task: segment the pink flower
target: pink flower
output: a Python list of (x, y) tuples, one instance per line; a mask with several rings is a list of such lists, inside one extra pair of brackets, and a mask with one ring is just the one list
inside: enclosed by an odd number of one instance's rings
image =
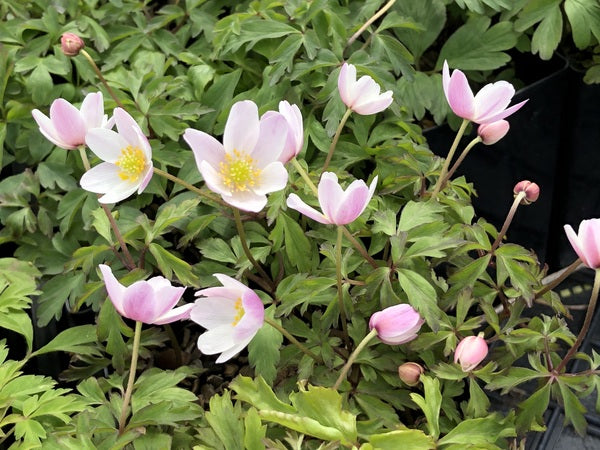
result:
[(191, 312), (190, 319), (207, 329), (199, 338), (197, 344), (200, 351), (205, 354), (211, 354), (222, 353), (215, 362), (220, 363), (227, 361), (243, 349), (252, 339), (264, 323), (264, 307), (259, 297), (250, 289), (231, 277), (221, 274), (214, 274), (223, 286), (199, 290), (195, 295), (206, 297), (197, 300)]
[(466, 77), (462, 71), (455, 69), (450, 77), (447, 61), (444, 61), (443, 70), (443, 89), (448, 102), (453, 112), (460, 117), (479, 124), (486, 124), (498, 121), (505, 118), (518, 110), (525, 104), (527, 100), (507, 108), (515, 92), (514, 87), (510, 83), (503, 81), (487, 84), (474, 96)]
[(483, 333), (481, 333), (477, 336), (469, 336), (460, 341), (455, 350), (454, 362), (460, 364), (463, 371), (467, 372), (472, 370), (479, 365), (483, 359), (488, 355), (488, 345), (483, 337)]
[(143, 191), (151, 179), (153, 172), (152, 151), (148, 141), (135, 121), (126, 111), (120, 108), (115, 108), (113, 118), (116, 123), (118, 132), (101, 128), (90, 129), (86, 136), (86, 142), (90, 149), (104, 162), (92, 168), (83, 175), (80, 182), (82, 188), (91, 192), (105, 194), (98, 199), (102, 203), (115, 203), (128, 197), (137, 190), (138, 194)]
[(564, 227), (567, 237), (578, 256), (587, 267), (594, 269), (600, 268), (600, 219), (584, 220), (580, 223), (577, 235), (570, 225), (565, 225)]
[(109, 297), (115, 308), (121, 316), (148, 324), (154, 324), (159, 325), (189, 318), (190, 312), (194, 304), (188, 304), (174, 308), (184, 292), (185, 287), (173, 287), (170, 281), (159, 275), (148, 280), (138, 281), (127, 287), (120, 284), (113, 274), (109, 266), (102, 264), (99, 265)]
[(290, 103), (286, 101), (281, 101), (279, 104), (279, 113), (274, 111), (267, 111), (260, 120), (263, 120), (274, 115), (281, 114), (285, 119), (287, 121), (288, 127), (287, 139), (283, 150), (278, 160), (284, 164), (297, 156), (303, 148), (304, 141), (303, 120), (300, 110), (297, 105), (290, 105)]
[(344, 191), (339, 184), (337, 177), (333, 172), (324, 172), (318, 186), (318, 200), (323, 213), (320, 212), (308, 205), (295, 194), (290, 194), (287, 200), (287, 206), (298, 211), (316, 221), (325, 224), (344, 225), (350, 223), (360, 216), (372, 198), (376, 185), (378, 177), (376, 176), (368, 188), (364, 181), (360, 180), (356, 180)]
[(345, 105), (357, 113), (363, 115), (370, 115), (384, 110), (393, 102), (391, 89), (381, 94), (380, 87), (370, 76), (362, 76), (357, 82), (356, 77), (356, 68), (353, 64), (344, 63), (340, 71), (338, 79), (338, 88), (340, 96)]
[(61, 35), (61, 49), (66, 56), (75, 56), (79, 54), (80, 50), (84, 48), (85, 44), (83, 40), (77, 35), (73, 33), (68, 32)]
[(477, 131), (478, 135), (481, 139), (483, 144), (488, 145), (493, 145), (505, 136), (509, 130), (510, 126), (506, 120), (500, 120), (493, 122), (489, 123), (480, 125)]
[(107, 124), (107, 117), (104, 113), (103, 101), (103, 97), (101, 92), (87, 94), (83, 101), (80, 110), (65, 100), (61, 98), (54, 100), (50, 108), (50, 119), (37, 109), (32, 110), (32, 115), (39, 127), (41, 133), (50, 141), (57, 146), (66, 149), (73, 149), (85, 144), (85, 136), (89, 129), (105, 127)]
[(416, 338), (419, 330), (424, 322), (417, 311), (407, 304), (399, 304), (384, 309), (373, 314), (370, 319), (369, 326), (371, 330), (376, 329), (378, 337), (382, 342), (391, 345), (399, 345), (410, 341)]
[(288, 138), (288, 125), (284, 116), (280, 114), (270, 115), (259, 120), (258, 109), (255, 103), (249, 100), (235, 103), (230, 112), (224, 131), (223, 144), (204, 132), (189, 128), (185, 132), (183, 137), (192, 149), (198, 167), (208, 187), (213, 191), (221, 195), (224, 201), (242, 210), (257, 212), (263, 209), (267, 201), (266, 194), (283, 189), (287, 185), (288, 174), (279, 159)]
[(534, 202), (539, 198), (540, 190), (539, 186), (535, 183), (528, 180), (524, 180), (519, 182), (515, 185), (513, 189), (513, 193), (517, 196), (521, 192), (525, 192), (525, 198), (520, 203), (527, 205)]

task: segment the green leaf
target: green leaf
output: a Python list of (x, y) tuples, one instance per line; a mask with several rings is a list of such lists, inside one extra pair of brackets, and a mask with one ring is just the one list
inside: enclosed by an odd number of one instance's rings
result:
[(418, 29), (395, 29), (394, 32), (399, 41), (403, 43), (411, 52), (414, 56), (415, 60), (419, 60), (428, 47), (433, 44), (444, 26), (446, 19), (446, 8), (444, 4), (441, 0), (430, 0), (426, 2), (398, 2), (393, 8), (404, 17), (409, 17), (415, 21)]
[(262, 422), (258, 413), (255, 408), (250, 408), (247, 412), (244, 421), (244, 427), (245, 431), (244, 438), (244, 448), (250, 450), (261, 450), (265, 449), (264, 441), (266, 434), (267, 426), (262, 424)]
[(254, 379), (243, 376), (238, 376), (230, 383), (229, 387), (237, 393), (236, 398), (250, 404), (259, 410), (266, 410), (277, 411), (285, 413), (294, 413), (297, 411), (292, 406), (281, 401), (274, 393), (270, 386), (267, 385), (263, 378), (259, 376)]
[(461, 422), (441, 439), (437, 442), (440, 445), (454, 444), (471, 445), (476, 445), (493, 444), (498, 440), (502, 438), (516, 436), (515, 428), (506, 419), (500, 420), (500, 414), (496, 413), (484, 418), (466, 419)]
[(89, 354), (93, 352), (88, 344), (95, 343), (97, 339), (95, 325), (83, 325), (66, 329), (59, 334), (47, 344), (34, 352), (33, 355), (38, 356), (47, 353), (57, 351), (62, 351), (83, 354)]
[(596, 0), (565, 0), (564, 5), (564, 9), (570, 24), (574, 42), (579, 49), (583, 49), (587, 47), (592, 43), (592, 34), (598, 42), (600, 39), (600, 6)]
[(405, 430), (397, 430), (381, 434), (374, 434), (368, 437), (370, 443), (378, 450), (432, 450), (437, 448), (435, 441), (431, 436), (427, 436), (423, 431), (415, 429), (409, 429)]
[(229, 391), (225, 391), (223, 395), (215, 395), (210, 398), (209, 410), (205, 414), (206, 419), (219, 438), (226, 449), (237, 450), (245, 450), (242, 444), (244, 441), (244, 427), (241, 418), (241, 409), (239, 405), (236, 407), (232, 404)]
[(533, 54), (538, 53), (541, 59), (548, 60), (551, 58), (561, 39), (563, 24), (562, 13), (558, 4), (556, 7), (550, 10), (537, 27), (533, 35), (531, 43), (531, 50)]
[[(283, 335), (277, 330), (268, 324), (264, 324), (259, 330), (248, 345), (248, 358), (251, 366), (255, 368), (255, 372), (260, 374), (268, 384), (273, 384), (275, 378), (277, 374), (277, 368), (280, 358), (280, 348), (283, 341)], [(274, 309), (269, 307), (265, 312), (271, 319), (280, 322), (272, 317)]]
[(160, 245), (154, 242), (149, 244), (149, 248), (150, 252), (154, 257), (159, 268), (166, 278), (172, 279), (173, 271), (183, 285), (190, 285), (195, 287), (199, 287), (198, 278), (192, 273), (192, 269), (190, 265), (167, 250)]
[(283, 220), (285, 249), (287, 255), (291, 263), (301, 272), (310, 272), (313, 266), (311, 255), (312, 255), (311, 243), (305, 235), (299, 224), (284, 213), (282, 211), (277, 218)]
[(426, 279), (416, 272), (412, 270), (403, 268), (398, 268), (397, 272), (400, 285), (406, 294), (410, 303), (424, 318), (430, 327), (435, 333), (439, 328), (439, 324), (442, 313), (437, 304), (437, 294), (434, 288)]
[(35, 104), (42, 105), (48, 104), (52, 98), (53, 94), (53, 85), (52, 78), (46, 67), (42, 64), (38, 64), (26, 79), (26, 85), (32, 96), (33, 101)]
[(559, 378), (558, 384), (562, 401), (562, 405), (564, 406), (565, 422), (570, 422), (576, 431), (580, 436), (584, 436), (586, 432), (587, 424), (584, 414), (586, 413), (586, 409), (581, 402), (569, 387), (566, 381), (560, 377)]
[(517, 414), (516, 421), (516, 429), (519, 434), (530, 431), (544, 431), (545, 429), (543, 416), (548, 407), (550, 397), (551, 383), (546, 383), (518, 406), (520, 410)]
[(440, 383), (438, 379), (423, 375), (421, 375), (420, 379), (423, 384), (424, 392), (424, 397), (415, 393), (410, 393), (410, 398), (419, 406), (426, 416), (427, 422), (427, 427), (429, 431), (429, 435), (436, 439), (439, 435), (440, 431), (439, 424), (439, 418), (442, 400), (442, 397), (440, 389)]
[(83, 291), (85, 276), (82, 272), (72, 272), (55, 276), (42, 286), (42, 293), (38, 299), (37, 322), (39, 326), (45, 326), (54, 318), (59, 319), (62, 314), (63, 308), (69, 299), (73, 300), (79, 297)]
[(237, 263), (237, 258), (233, 252), (229, 244), (222, 239), (218, 238), (211, 238), (203, 241), (198, 247), (204, 257), (225, 263)]
[(441, 214), (444, 210), (444, 207), (437, 202), (431, 200), (426, 202), (419, 202), (409, 201), (402, 210), (399, 222), (397, 227), (398, 231), (407, 231), (420, 225), (440, 221), (442, 217)]

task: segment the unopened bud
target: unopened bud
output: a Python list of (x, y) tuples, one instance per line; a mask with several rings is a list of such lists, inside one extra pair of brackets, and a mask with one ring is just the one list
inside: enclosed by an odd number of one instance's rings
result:
[(521, 203), (527, 205), (534, 202), (538, 199), (540, 193), (540, 189), (538, 185), (528, 180), (523, 180), (516, 184), (513, 190), (515, 196), (524, 191), (525, 195)]
[(64, 54), (68, 56), (75, 56), (79, 54), (80, 50), (84, 48), (85, 44), (83, 40), (77, 35), (73, 33), (67, 32), (62, 35), (61, 40), (61, 48)]
[(414, 386), (418, 384), (421, 376), (424, 372), (424, 368), (420, 365), (416, 363), (412, 362), (406, 362), (398, 367), (398, 373), (399, 377), (403, 382), (409, 386)]
[(497, 142), (505, 136), (509, 130), (510, 126), (506, 120), (498, 120), (498, 121), (486, 124), (479, 125), (477, 132), (482, 141), (486, 145), (491, 145)]
[(455, 363), (460, 363), (462, 370), (465, 372), (471, 371), (479, 365), (488, 354), (488, 345), (483, 337), (483, 333), (479, 333), (479, 336), (470, 336), (463, 339), (457, 346), (455, 351), (454, 360)]

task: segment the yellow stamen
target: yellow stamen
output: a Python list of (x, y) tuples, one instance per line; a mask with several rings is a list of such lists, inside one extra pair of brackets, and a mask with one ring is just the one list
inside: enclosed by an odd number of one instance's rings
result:
[(146, 164), (145, 156), (143, 152), (140, 148), (129, 145), (121, 150), (121, 157), (114, 163), (121, 169), (118, 175), (122, 180), (137, 181), (143, 172)]
[(251, 187), (255, 186), (259, 181), (261, 170), (256, 167), (256, 161), (244, 152), (234, 150), (233, 153), (226, 153), (224, 161), (220, 163), (220, 174), (225, 185), (233, 191), (246, 191)]
[(244, 316), (245, 312), (242, 305), (242, 300), (240, 296), (236, 301), (234, 307), (236, 311), (236, 314), (232, 323), (232, 326), (236, 326), (242, 318)]

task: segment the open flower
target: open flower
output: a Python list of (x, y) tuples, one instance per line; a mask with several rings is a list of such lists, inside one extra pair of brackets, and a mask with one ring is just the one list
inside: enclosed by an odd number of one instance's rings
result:
[(487, 84), (474, 96), (467, 79), (462, 71), (456, 69), (450, 76), (447, 61), (444, 61), (443, 70), (443, 89), (448, 102), (453, 112), (460, 117), (479, 124), (486, 124), (504, 119), (518, 110), (525, 104), (527, 100), (507, 108), (515, 92), (514, 87), (510, 83), (503, 81)]
[(193, 304), (175, 307), (186, 288), (172, 286), (169, 280), (161, 276), (152, 277), (148, 280), (138, 281), (127, 287), (123, 286), (114, 276), (109, 266), (102, 264), (99, 266), (109, 297), (115, 308), (121, 316), (148, 324), (166, 324), (189, 317)]
[(263, 324), (264, 318), (264, 307), (258, 295), (246, 286), (231, 277), (221, 274), (214, 275), (224, 286), (204, 289), (199, 291), (195, 295), (205, 297), (197, 300), (191, 312), (190, 319), (208, 330), (199, 337), (197, 344), (200, 351), (205, 354), (211, 354), (222, 353), (215, 362), (220, 363), (227, 361), (247, 346)]
[(50, 108), (50, 118), (37, 109), (32, 110), (32, 115), (39, 127), (40, 131), (46, 138), (57, 146), (66, 149), (74, 149), (81, 145), (85, 145), (85, 138), (88, 131), (93, 128), (101, 128), (107, 126), (107, 117), (104, 113), (103, 97), (101, 92), (87, 94), (84, 98), (80, 110), (67, 101), (61, 98), (54, 100)]
[(368, 115), (377, 113), (387, 108), (393, 101), (391, 89), (381, 94), (379, 84), (373, 80), (370, 76), (362, 76), (357, 82), (356, 77), (356, 68), (353, 64), (344, 63), (340, 71), (338, 79), (338, 88), (340, 96), (344, 104), (353, 111), (361, 115)]
[(477, 130), (478, 135), (481, 139), (481, 142), (486, 145), (493, 145), (505, 136), (509, 130), (510, 126), (506, 119), (480, 125)]
[(600, 219), (589, 219), (581, 221), (577, 235), (570, 225), (565, 225), (564, 229), (569, 240), (573, 248), (579, 257), (586, 266), (593, 269), (600, 269)]
[(323, 213), (320, 212), (308, 205), (295, 194), (290, 194), (287, 200), (287, 206), (300, 212), (318, 222), (326, 224), (344, 225), (350, 223), (360, 216), (368, 204), (372, 197), (376, 186), (378, 177), (376, 176), (368, 188), (364, 181), (360, 180), (356, 180), (344, 191), (339, 184), (337, 177), (333, 172), (324, 172), (318, 186), (318, 199)]
[(257, 212), (263, 209), (267, 201), (266, 194), (283, 189), (287, 185), (288, 174), (279, 158), (285, 146), (288, 134), (288, 123), (282, 114), (270, 115), (259, 120), (258, 109), (255, 103), (249, 100), (236, 102), (232, 107), (225, 128), (222, 144), (204, 132), (189, 128), (182, 135), (193, 151), (197, 165), (208, 187), (213, 191), (221, 195), (224, 201), (242, 210)]
[(115, 203), (128, 197), (137, 190), (138, 194), (142, 192), (149, 182), (153, 174), (152, 151), (148, 141), (135, 121), (126, 111), (120, 108), (115, 108), (113, 117), (116, 123), (118, 132), (101, 128), (90, 129), (86, 136), (86, 142), (90, 149), (104, 162), (92, 168), (83, 175), (80, 181), (82, 188), (91, 192), (105, 194), (98, 199), (102, 203)]
[(369, 324), (370, 330), (376, 329), (378, 338), (383, 342), (390, 345), (397, 345), (405, 343), (415, 339), (424, 321), (416, 310), (407, 304), (399, 304), (384, 309), (373, 314), (370, 319)]
[(471, 371), (479, 365), (488, 354), (488, 345), (483, 337), (483, 333), (481, 333), (477, 336), (469, 336), (460, 341), (456, 348), (454, 358), (454, 363), (460, 363), (462, 370), (465, 372)]
[(273, 111), (267, 111), (263, 116), (261, 120), (263, 120), (273, 115), (280, 114), (284, 117), (288, 125), (287, 139), (284, 147), (278, 159), (281, 162), (285, 164), (299, 154), (303, 147), (304, 141), (303, 120), (300, 110), (296, 104), (292, 105), (288, 102), (284, 100), (279, 103), (279, 112)]

